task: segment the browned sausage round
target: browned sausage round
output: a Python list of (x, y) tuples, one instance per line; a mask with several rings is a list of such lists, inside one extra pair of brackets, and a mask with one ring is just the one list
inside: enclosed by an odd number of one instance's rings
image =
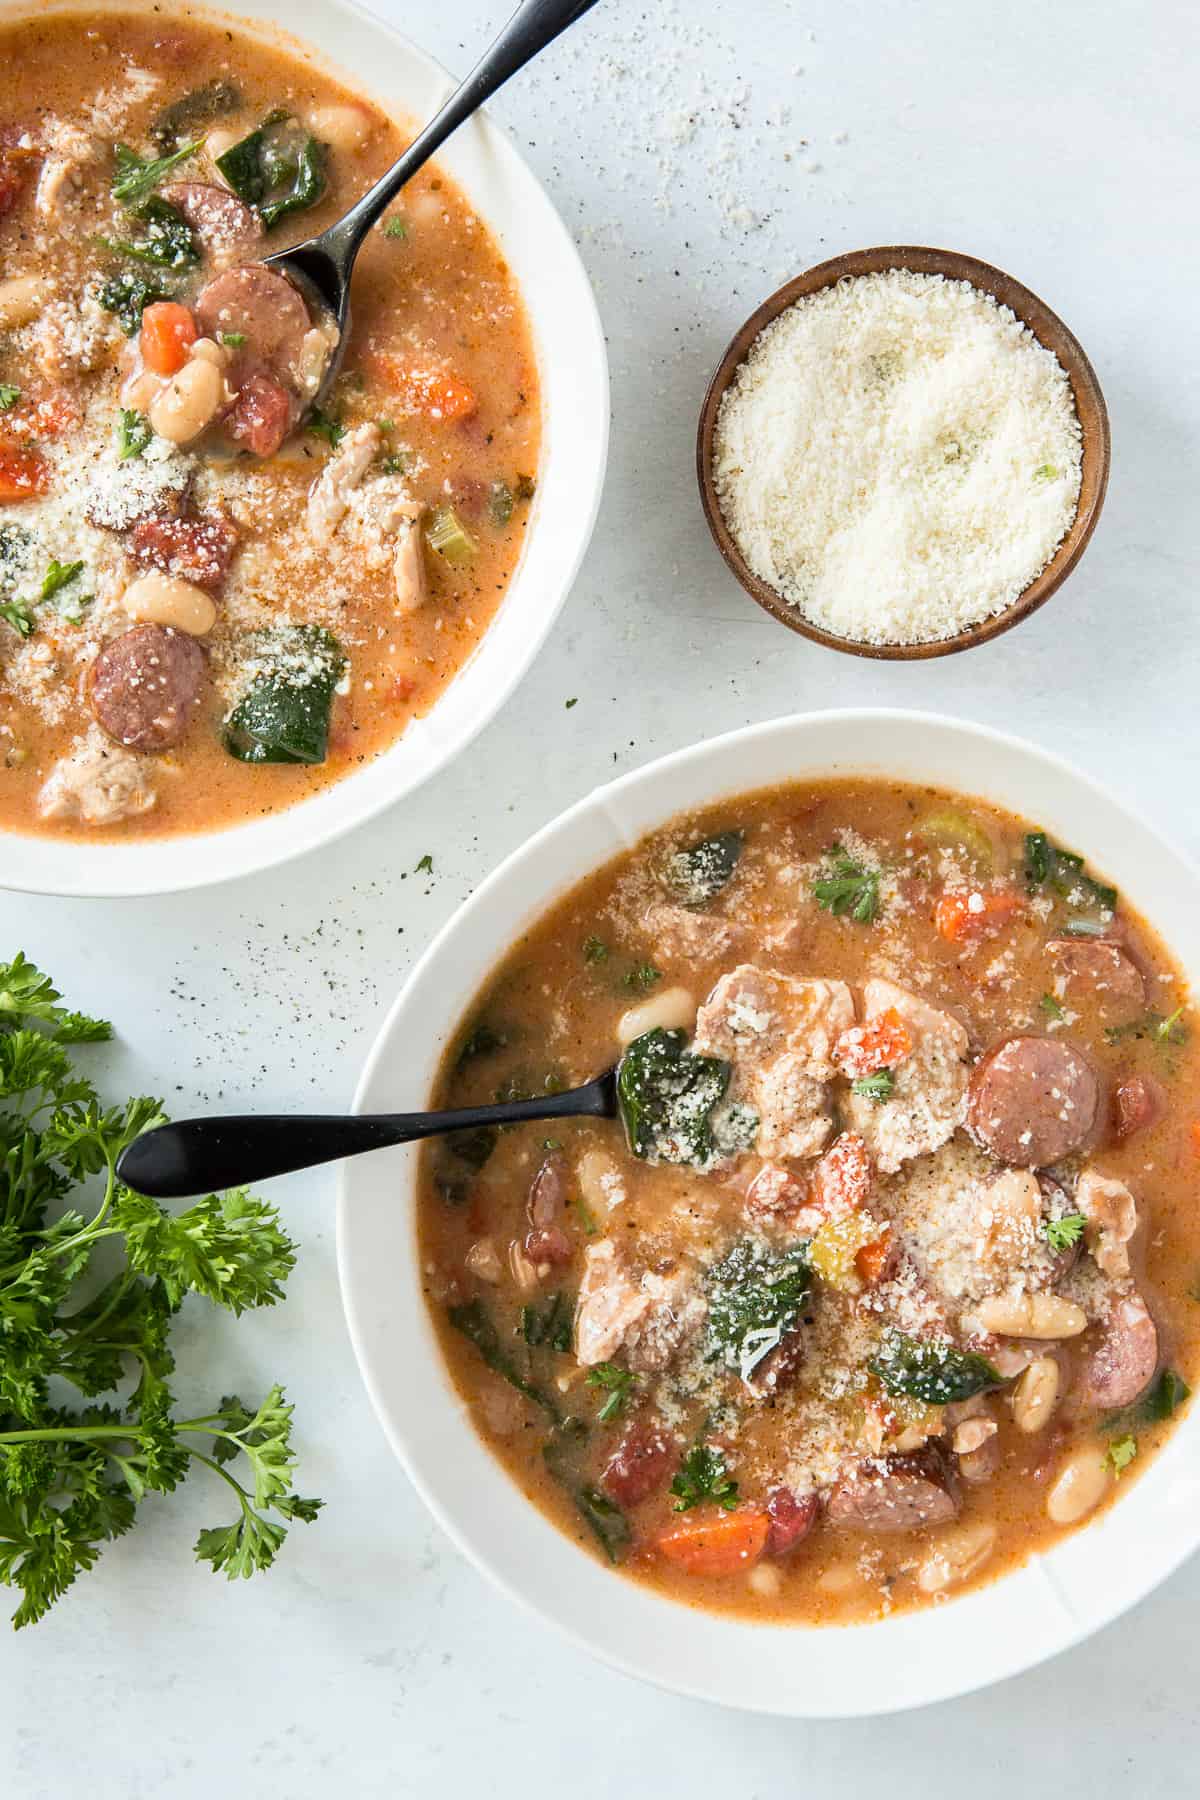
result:
[(1153, 1125), (1166, 1109), (1166, 1099), (1161, 1085), (1152, 1078), (1135, 1075), (1125, 1077), (1119, 1082), (1113, 1094), (1112, 1113), (1113, 1130), (1118, 1140), (1123, 1140)]
[(214, 184), (198, 182), (176, 182), (161, 190), (162, 197), (176, 207), (197, 236), (204, 254), (218, 267), (252, 256), (263, 234), (263, 227), (257, 215), (228, 189)]
[(766, 1511), (770, 1522), (766, 1550), (768, 1556), (780, 1557), (789, 1553), (808, 1535), (815, 1525), (820, 1511), (820, 1502), (817, 1494), (798, 1495), (788, 1487), (779, 1487), (772, 1492), (767, 1502)]
[(145, 622), (107, 643), (93, 663), (88, 678), (88, 694), (95, 717), (108, 736), (125, 747), (141, 752), (160, 752), (175, 746), (184, 736), (208, 678), (205, 653), (191, 635)]
[(1099, 1335), (1084, 1370), (1083, 1393), (1087, 1404), (1104, 1408), (1119, 1408), (1133, 1403), (1145, 1389), (1154, 1375), (1158, 1358), (1158, 1339), (1155, 1324), (1142, 1298), (1135, 1292), (1114, 1301), (1099, 1328)]
[(948, 1522), (957, 1517), (961, 1503), (954, 1474), (944, 1453), (933, 1444), (915, 1453), (864, 1462), (833, 1488), (828, 1499), (827, 1514), (830, 1524), (870, 1532), (904, 1531)]
[(142, 565), (154, 567), (213, 591), (219, 588), (227, 575), (238, 540), (237, 529), (220, 514), (212, 513), (189, 518), (157, 517), (136, 522), (130, 534), (130, 550), (135, 561)]
[(677, 1460), (678, 1452), (664, 1429), (657, 1422), (635, 1421), (630, 1424), (601, 1474), (599, 1484), (601, 1490), (619, 1505), (630, 1506), (638, 1504), (662, 1485), (670, 1468)]
[(1003, 1162), (1020, 1167), (1039, 1167), (1052, 1164), (1082, 1147), (1092, 1136), (1101, 1102), (1097, 1076), (1082, 1055), (1062, 1039), (1011, 1036), (988, 1053), (974, 1068), (969, 1082), (967, 1124), (975, 1138)]
[(289, 385), (295, 384), (304, 338), (311, 328), (310, 314), (298, 291), (284, 276), (260, 264), (250, 263), (227, 269), (207, 283), (196, 298), (194, 310), (202, 331), (210, 337), (233, 333), (246, 340), (241, 355), (248, 362), (264, 365)]
[(1122, 947), (1108, 939), (1064, 938), (1049, 939), (1045, 951), (1064, 976), (1068, 990), (1093, 995), (1103, 1010), (1124, 1013), (1137, 1012), (1146, 1004), (1145, 984), (1141, 971)]

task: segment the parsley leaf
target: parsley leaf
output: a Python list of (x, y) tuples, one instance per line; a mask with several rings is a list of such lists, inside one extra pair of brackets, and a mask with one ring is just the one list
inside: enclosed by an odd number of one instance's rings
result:
[(607, 945), (598, 937), (591, 934), (583, 943), (583, 955), (585, 963), (591, 966), (605, 962), (609, 957), (611, 953)]
[(848, 916), (861, 923), (873, 923), (878, 916), (880, 908), (879, 885), (882, 871), (869, 869), (848, 855), (840, 845), (834, 844), (826, 854), (826, 862), (831, 873), (811, 883), (811, 889), (819, 907), (839, 917)]
[(82, 560), (67, 564), (61, 564), (55, 559), (51, 559), (40, 588), (40, 601), (47, 601), (78, 577), (84, 566)]
[(1082, 1214), (1072, 1213), (1045, 1222), (1044, 1229), (1044, 1236), (1050, 1248), (1056, 1252), (1066, 1250), (1079, 1242), (1084, 1232), (1086, 1221)]
[(0, 411), (9, 410), (17, 404), (21, 396), (21, 388), (5, 383), (0, 383)]
[(650, 963), (645, 962), (635, 966), (626, 972), (622, 980), (622, 985), (632, 992), (644, 993), (650, 991), (662, 978), (662, 972)]
[(399, 241), (403, 241), (408, 237), (409, 229), (405, 220), (397, 214), (387, 220), (383, 228), (383, 234), (386, 238)]
[(431, 853), (426, 853), (419, 860), (414, 869), (414, 873), (432, 873), (434, 868), (433, 859)]
[(122, 461), (140, 456), (152, 440), (154, 433), (147, 416), (135, 410), (121, 409), (118, 424), (118, 459)]
[(247, 340), (245, 333), (237, 331), (220, 331), (218, 335), (220, 343), (228, 348), (237, 349), (243, 347)]
[(607, 1397), (597, 1415), (598, 1423), (608, 1423), (620, 1416), (627, 1402), (634, 1380), (633, 1374), (610, 1363), (604, 1362), (591, 1367), (586, 1378), (587, 1385), (605, 1390)]
[(851, 1085), (854, 1093), (872, 1100), (877, 1104), (881, 1104), (891, 1097), (895, 1083), (892, 1071), (886, 1067), (854, 1080)]
[(1065, 1022), (1067, 1014), (1060, 1001), (1048, 991), (1042, 994), (1039, 1004), (1041, 1009), (1053, 1020), (1057, 1022)]
[(673, 1510), (683, 1512), (709, 1500), (724, 1511), (732, 1511), (738, 1506), (738, 1482), (729, 1477), (723, 1454), (709, 1445), (697, 1444), (684, 1457), (681, 1468), (672, 1481), (670, 1491), (675, 1497)]
[(36, 629), (36, 620), (26, 604), (13, 600), (0, 602), (0, 619), (4, 620), (25, 639), (31, 636)]
[(123, 143), (117, 143), (114, 147), (115, 172), (111, 190), (114, 199), (124, 204), (140, 201), (149, 195), (173, 169), (201, 148), (204, 139), (195, 139), (183, 144), (171, 154), (152, 159), (144, 159)]
[(332, 448), (336, 448), (344, 438), (346, 429), (340, 420), (316, 407), (311, 407), (305, 425), (306, 431), (326, 441)]

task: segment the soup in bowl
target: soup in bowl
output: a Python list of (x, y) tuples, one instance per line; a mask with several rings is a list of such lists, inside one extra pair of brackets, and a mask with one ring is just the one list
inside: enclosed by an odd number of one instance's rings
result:
[[(597, 427), (582, 488), (537, 541), (545, 507), (584, 472), (575, 449), (543, 430), (557, 384), (584, 363), (604, 387), (591, 306), (578, 310), (572, 346), (549, 334), (523, 282), (540, 250), (544, 293), (565, 282), (587, 291), (579, 268), (539, 193), (525, 225), (529, 178), (483, 122), (464, 133), (464, 148), (420, 172), (363, 246), (344, 354), (330, 387), (337, 337), (325, 316), (260, 259), (337, 219), (381, 175), (432, 106), (428, 65), (354, 15), (340, 53), (358, 53), (350, 76), (276, 30), (185, 10), (73, 8), (0, 14), (0, 830), (38, 842), (6, 859), (32, 886), (71, 864), (103, 891), (115, 846), (128, 851), (131, 885), (190, 862), (156, 839), (227, 833), (232, 843), (207, 858), (209, 879), (328, 834), (434, 767), (479, 725), (538, 645), (586, 540), (603, 460), (603, 425), (589, 415), (597, 384), (584, 381), (584, 430)], [(431, 730), (432, 716), (500, 636), (484, 705)], [(337, 6), (315, 4), (299, 20), (337, 36)], [(275, 817), (304, 801), (307, 816), (293, 831)], [(351, 783), (345, 802), (320, 808), (334, 784)], [(499, 615), (518, 612), (519, 645)]]
[[(1040, 754), (975, 729), (901, 715), (837, 715), (758, 728), (651, 767), (575, 810), (493, 877), (415, 974), (367, 1074), (363, 1105), (457, 1104), (573, 1086), (618, 1060), (619, 1117), (464, 1134), (409, 1158), (413, 1208), (384, 1224), (374, 1197), (401, 1157), (348, 1173), (340, 1221), (351, 1324), (378, 1404), (423, 1488), (475, 1555), (604, 1654), (687, 1690), (784, 1711), (872, 1711), (957, 1691), (1037, 1659), (1120, 1605), (1119, 1597), (1075, 1579), (1130, 1535), (1140, 1547), (1118, 1589), (1139, 1591), (1193, 1540), (1179, 1522), (1150, 1548), (1146, 1519), (1179, 1506), (1178, 1474), (1194, 1460), (1185, 1409), (1200, 1353), (1194, 1291), (1200, 1248), (1192, 1201), (1200, 1071), (1191, 1026), (1187, 928), (1174, 895), (1195, 879), (1156, 844), (1157, 881), (1111, 803)], [(453, 963), (454, 1005), (419, 1095), (398, 1089), (390, 1051)], [(440, 1361), (442, 1380), (403, 1387), (396, 1360), (417, 1340)], [(422, 1321), (380, 1315), (379, 1283), (394, 1280), (396, 1314), (421, 1297)], [(518, 1531), (504, 1504), (489, 1524), (503, 1482), (529, 1515)]]

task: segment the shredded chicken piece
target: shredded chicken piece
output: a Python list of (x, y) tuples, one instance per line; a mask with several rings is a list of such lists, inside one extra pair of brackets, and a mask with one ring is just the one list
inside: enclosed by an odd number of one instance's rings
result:
[(349, 508), (351, 492), (358, 486), (382, 444), (382, 434), (374, 423), (365, 423), (349, 431), (313, 485), (308, 501), (307, 521), (310, 534), (317, 543), (326, 543), (333, 535)]
[(41, 789), (38, 803), (40, 815), (47, 820), (78, 819), (85, 824), (99, 826), (147, 813), (157, 802), (157, 791), (151, 781), (151, 760), (115, 746), (95, 729), (55, 766)]
[(846, 1120), (867, 1141), (881, 1171), (894, 1172), (908, 1159), (934, 1151), (949, 1140), (964, 1117), (968, 1075), (966, 1060), (968, 1041), (965, 1029), (951, 1014), (932, 1007), (911, 992), (883, 979), (869, 979), (864, 985), (864, 1016), (867, 1023), (893, 1010), (910, 1030), (914, 1043), (913, 1051), (892, 1069), (893, 1086), (883, 1103), (851, 1089), (845, 1099)]
[(1138, 1218), (1134, 1197), (1120, 1180), (1104, 1177), (1089, 1168), (1080, 1174), (1075, 1197), (1078, 1210), (1086, 1218), (1085, 1239), (1088, 1249), (1099, 1268), (1113, 1280), (1124, 1280), (1130, 1276), (1130, 1262), (1127, 1246), (1137, 1230)]
[(79, 127), (51, 116), (43, 123), (42, 136), (46, 152), (35, 196), (35, 210), (40, 218), (62, 222), (64, 213), (78, 201), (83, 189), (89, 165), (95, 165), (99, 156), (99, 145), (93, 137)]
[(398, 609), (403, 612), (416, 611), (427, 599), (427, 587), (422, 534), (420, 524), (424, 508), (412, 502), (407, 508), (403, 517), (398, 520), (395, 531), (396, 545), (393, 566)]

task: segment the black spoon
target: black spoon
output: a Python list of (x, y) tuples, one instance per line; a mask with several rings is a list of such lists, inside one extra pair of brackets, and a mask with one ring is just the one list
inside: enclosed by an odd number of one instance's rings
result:
[(123, 1150), (116, 1166), (119, 1179), (139, 1193), (159, 1199), (180, 1198), (242, 1185), (375, 1149), (473, 1128), (582, 1116), (615, 1117), (617, 1112), (615, 1067), (579, 1088), (535, 1099), (436, 1112), (363, 1115), (254, 1115), (198, 1118), (170, 1123), (146, 1132)]
[(464, 121), (489, 100), (504, 83), (595, 4), (595, 0), (524, 0), (483, 57), (403, 155), (343, 217), (317, 236), (263, 259), (265, 265), (288, 277), (310, 301), (315, 301), (335, 318), (339, 331), (338, 348), (329, 360), (317, 399), (326, 391), (337, 370), (348, 336), (350, 317), (350, 286), (355, 259), (367, 234), (395, 196)]

